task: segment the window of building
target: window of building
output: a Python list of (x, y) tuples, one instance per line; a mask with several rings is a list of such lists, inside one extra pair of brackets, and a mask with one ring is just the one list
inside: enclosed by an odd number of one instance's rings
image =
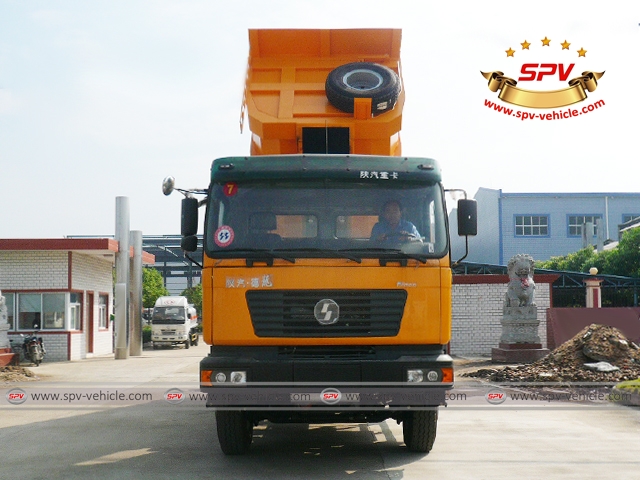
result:
[(569, 215), (568, 218), (568, 236), (582, 236), (582, 225), (588, 223), (592, 223), (594, 227), (593, 236), (597, 236), (597, 231), (596, 220), (603, 217), (600, 215)]
[(5, 304), (7, 311), (7, 321), (9, 325), (9, 330), (14, 330), (15, 327), (14, 322), (14, 293), (5, 293), (3, 295), (5, 299)]
[[(16, 302), (18, 323), (17, 330), (32, 330), (37, 329), (51, 330), (74, 329), (79, 330), (81, 326), (81, 305), (82, 294), (72, 293), (18, 293)], [(12, 311), (15, 311), (12, 304)]]
[(18, 294), (18, 326), (20, 330), (32, 330), (41, 326), (42, 296), (41, 294)]
[(43, 329), (63, 329), (65, 324), (65, 294), (62, 293), (58, 294), (42, 294), (42, 317), (44, 320)]
[(622, 223), (626, 223), (636, 219), (640, 221), (640, 214), (623, 214), (622, 219)]
[(98, 299), (98, 316), (99, 328), (104, 329), (108, 328), (107, 315), (108, 295), (100, 295)]
[(70, 319), (69, 330), (81, 330), (81, 309), (82, 305), (81, 300), (83, 295), (79, 293), (70, 293), (69, 296), (69, 303)]
[(549, 220), (547, 215), (515, 215), (515, 236), (549, 236)]

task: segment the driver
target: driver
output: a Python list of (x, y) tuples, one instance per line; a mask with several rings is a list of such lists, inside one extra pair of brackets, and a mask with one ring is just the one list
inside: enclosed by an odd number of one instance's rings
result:
[(390, 242), (388, 241), (398, 242), (421, 241), (421, 237), (416, 227), (411, 222), (402, 219), (403, 208), (398, 200), (388, 200), (383, 206), (379, 222), (373, 226), (370, 239), (380, 242)]

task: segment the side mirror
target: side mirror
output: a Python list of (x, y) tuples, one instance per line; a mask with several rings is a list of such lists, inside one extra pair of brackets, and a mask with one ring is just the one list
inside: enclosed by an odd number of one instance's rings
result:
[(173, 191), (175, 186), (175, 181), (174, 177), (168, 176), (163, 180), (162, 187), (163, 194), (166, 196), (170, 195)]
[(458, 235), (463, 236), (473, 236), (477, 235), (477, 204), (476, 200), (468, 199), (462, 199), (458, 201), (457, 209), (458, 231)]
[(198, 226), (198, 199), (191, 197), (187, 197), (182, 199), (181, 222), (181, 235), (184, 237), (194, 236), (197, 234)]
[(198, 243), (198, 239), (196, 235), (192, 235), (188, 236), (184, 236), (181, 240), (181, 249), (186, 252), (193, 252), (197, 250)]

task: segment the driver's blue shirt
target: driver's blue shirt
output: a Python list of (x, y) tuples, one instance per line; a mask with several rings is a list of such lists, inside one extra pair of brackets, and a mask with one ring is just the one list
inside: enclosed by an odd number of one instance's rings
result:
[[(390, 235), (394, 234), (399, 235), (403, 232), (406, 232), (414, 236), (419, 239), (420, 235), (416, 227), (410, 222), (406, 220), (400, 220), (399, 224), (394, 229), (388, 222), (381, 220), (372, 227), (371, 238), (373, 240), (377, 240), (382, 235)], [(387, 241), (395, 239), (392, 238), (387, 238)]]

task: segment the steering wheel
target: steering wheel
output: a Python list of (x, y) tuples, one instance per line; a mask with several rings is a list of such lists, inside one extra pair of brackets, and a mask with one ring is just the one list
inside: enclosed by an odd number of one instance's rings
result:
[(385, 235), (385, 240), (394, 239), (404, 243), (416, 241), (420, 238), (414, 234), (406, 232), (392, 232)]

